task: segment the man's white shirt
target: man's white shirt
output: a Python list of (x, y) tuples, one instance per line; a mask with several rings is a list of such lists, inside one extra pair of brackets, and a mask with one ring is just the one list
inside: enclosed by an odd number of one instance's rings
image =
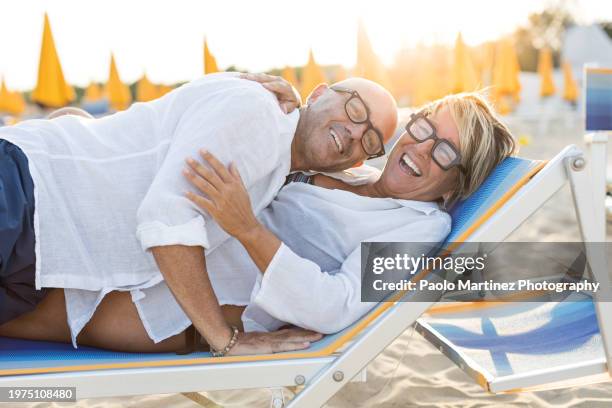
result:
[(198, 149), (207, 149), (225, 163), (235, 162), (247, 187), (256, 214), (268, 205), (282, 185), (290, 169), (290, 149), (299, 116), (298, 111), (286, 116), (281, 110), (275, 97), (257, 83), (240, 79), (234, 74), (213, 74), (187, 84), (155, 101), (135, 104), (126, 111), (95, 120), (72, 116), (63, 116), (53, 120), (31, 120), (12, 127), (0, 128), (0, 137), (18, 145), (27, 156), (35, 188), (36, 287), (65, 287), (67, 308), (73, 339), (87, 322), (106, 293), (115, 290), (131, 291), (134, 301), (142, 297), (141, 289), (150, 288), (163, 280), (149, 249), (156, 246), (169, 245), (203, 246), (208, 257), (228, 236), (210, 217), (200, 211), (185, 198), (184, 192), (191, 188), (181, 173), (187, 157), (198, 158)]

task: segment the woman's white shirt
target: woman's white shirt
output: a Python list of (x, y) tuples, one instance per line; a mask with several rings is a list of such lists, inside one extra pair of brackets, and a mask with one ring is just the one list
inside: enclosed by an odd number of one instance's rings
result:
[[(431, 246), (426, 244), (419, 250), (419, 243), (436, 243), (442, 241), (450, 232), (451, 220), (448, 214), (438, 208), (438, 204), (418, 201), (363, 197), (341, 190), (330, 190), (300, 183), (294, 183), (285, 187), (281, 193), (260, 216), (265, 224), (279, 235), (285, 235), (282, 244), (264, 273), (258, 273), (250, 304), (243, 315), (243, 322), (248, 330), (274, 330), (287, 323), (324, 333), (332, 333), (341, 330), (354, 322), (371, 309), (377, 303), (361, 301), (361, 242), (416, 242), (414, 256), (419, 256)], [(288, 230), (301, 231), (302, 241), (287, 237)], [(296, 214), (290, 215), (290, 208), (295, 208)], [(307, 215), (301, 219), (299, 213)]]
[[(434, 203), (384, 198), (363, 197), (343, 190), (332, 190), (302, 183), (291, 183), (283, 188), (272, 202), (259, 216), (260, 220), (284, 242), (263, 275), (237, 240), (228, 240), (207, 258), (207, 266), (215, 292), (221, 304), (248, 305), (242, 317), (246, 331), (270, 331), (288, 323), (326, 333), (337, 331), (352, 323), (373, 307), (375, 303), (361, 301), (360, 285), (361, 279), (361, 241), (441, 242), (450, 231), (451, 221), (449, 216)], [(175, 300), (163, 281), (151, 288), (142, 289), (142, 296), (134, 301), (146, 328), (153, 341), (160, 341), (187, 328), (191, 323)]]

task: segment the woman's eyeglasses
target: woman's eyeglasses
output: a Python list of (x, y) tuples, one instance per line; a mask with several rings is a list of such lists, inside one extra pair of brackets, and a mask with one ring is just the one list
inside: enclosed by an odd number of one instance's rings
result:
[(464, 168), (461, 164), (461, 155), (458, 148), (450, 141), (437, 136), (435, 127), (431, 121), (427, 118), (427, 113), (419, 112), (411, 115), (411, 119), (406, 126), (406, 131), (416, 142), (421, 143), (432, 138), (435, 141), (431, 151), (431, 156), (434, 161), (442, 170), (447, 171), (454, 167), (458, 167), (462, 172), (466, 172)]

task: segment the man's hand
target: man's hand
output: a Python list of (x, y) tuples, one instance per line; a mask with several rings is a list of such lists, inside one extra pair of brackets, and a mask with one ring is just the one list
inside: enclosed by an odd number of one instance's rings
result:
[(239, 333), (237, 342), (227, 355), (269, 354), (290, 351), (301, 350), (310, 347), (311, 342), (318, 341), (323, 337), (322, 334), (307, 330), (301, 329), (293, 328), (291, 329), (285, 329), (269, 333), (259, 332)]

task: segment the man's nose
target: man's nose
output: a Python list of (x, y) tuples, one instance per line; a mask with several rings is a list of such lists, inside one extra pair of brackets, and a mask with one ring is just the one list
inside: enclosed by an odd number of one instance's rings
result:
[(367, 124), (356, 124), (351, 122), (351, 123), (346, 126), (347, 130), (349, 131), (349, 135), (348, 135), (351, 139), (360, 140), (364, 134), (367, 128)]

